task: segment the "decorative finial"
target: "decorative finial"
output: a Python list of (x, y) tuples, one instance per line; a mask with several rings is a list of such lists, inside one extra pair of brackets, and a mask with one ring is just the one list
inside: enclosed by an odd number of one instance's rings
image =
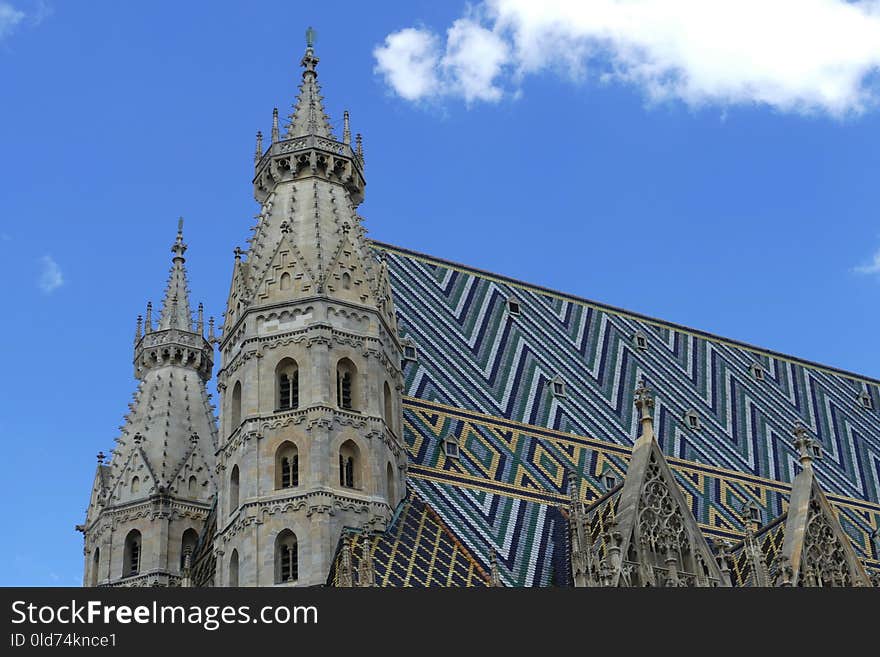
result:
[(263, 147), (262, 143), (263, 137), (262, 132), (258, 130), (256, 134), (256, 145), (255, 147), (254, 160), (256, 164), (262, 157), (263, 151)]
[(279, 135), (278, 114), (278, 109), (276, 106), (273, 110), (272, 130), (271, 135), (272, 144), (276, 143), (280, 141)]
[(496, 552), (494, 548), (490, 548), (490, 587), (499, 587), (501, 586), (498, 568)]
[(350, 115), (348, 110), (345, 109), (343, 117), (343, 143), (349, 146), (351, 141), (350, 122)]
[(137, 317), (136, 331), (136, 335), (135, 340), (136, 342), (140, 340), (142, 336), (142, 326), (143, 318), (140, 314)]
[(641, 415), (640, 421), (642, 425), (642, 436), (650, 435), (653, 436), (653, 414), (654, 402), (652, 390), (646, 386), (644, 380), (640, 380), (635, 392), (634, 402)]
[(147, 302), (144, 330), (145, 334), (152, 332), (152, 302)]
[(280, 226), (280, 230), (283, 235), (288, 235), (291, 231), (290, 223), (285, 220), (281, 222)]
[(306, 43), (307, 47), (304, 55), (301, 61), (301, 65), (305, 68), (303, 74), (304, 78), (309, 73), (316, 76), (316, 67), (319, 61), (317, 57), (314, 56), (314, 44), (316, 33), (314, 29), (309, 27), (306, 32)]
[(799, 453), (799, 459), (801, 466), (805, 468), (811, 465), (813, 458), (813, 453), (814, 441), (810, 436), (806, 428), (802, 423), (798, 421), (794, 424), (793, 433), (795, 438), (794, 445)]
[(204, 329), (204, 322), (203, 311), (204, 313), (203, 303), (200, 302), (198, 305), (196, 330), (199, 335), (203, 335)]
[(243, 251), (240, 247), (236, 246), (233, 253), (236, 261), (240, 261), (241, 257), (244, 252)]
[(106, 456), (103, 452), (104, 451), (99, 451), (97, 455), (97, 460), (99, 465), (103, 465), (105, 460)]
[(356, 154), (363, 165), (364, 161), (363, 144), (362, 134), (357, 132), (356, 139)]
[(175, 242), (171, 249), (172, 253), (175, 253), (174, 259), (181, 258), (182, 260), (187, 247), (183, 240), (183, 225), (184, 221), (183, 217), (179, 217), (177, 234)]
[(133, 438), (134, 444), (138, 445), (142, 442), (143, 438), (142, 434), (138, 432), (134, 434)]
[(195, 432), (193, 432), (190, 437), (190, 442), (194, 445), (198, 443), (199, 441), (199, 435)]
[(214, 325), (215, 321), (212, 315), (209, 319), (209, 329), (207, 339), (212, 345), (216, 342), (216, 338), (214, 330)]

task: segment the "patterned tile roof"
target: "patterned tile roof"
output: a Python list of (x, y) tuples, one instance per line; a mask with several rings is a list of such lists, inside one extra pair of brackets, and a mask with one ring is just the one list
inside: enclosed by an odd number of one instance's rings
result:
[[(822, 441), (824, 458), (816, 463), (817, 473), (858, 553), (874, 568), (880, 568), (880, 555), (869, 533), (880, 525), (880, 414), (859, 405), (858, 394), (867, 392), (878, 408), (880, 399), (877, 381), (453, 264), (386, 245), (376, 245), (386, 251), (403, 336), (417, 347), (417, 360), (405, 363), (404, 434), (411, 453), (410, 485), (488, 572), (490, 550), (496, 550), (501, 583), (519, 586), (557, 584), (567, 579), (567, 522), (559, 507), (568, 503), (564, 472), (569, 468), (580, 474), (580, 496), (590, 504), (605, 493), (605, 474), (622, 481), (638, 426), (632, 392), (641, 377), (657, 392), (655, 422), (659, 442), (704, 534), (738, 540), (743, 536), (739, 512), (748, 500), (759, 506), (764, 523), (785, 513), (798, 465), (788, 432), (798, 418)], [(452, 435), (459, 441), (460, 458), (446, 458), (442, 441)], [(558, 375), (565, 384), (564, 395), (556, 397), (548, 384)], [(689, 427), (682, 417), (693, 409), (700, 419), (700, 429)], [(636, 333), (646, 338), (646, 350), (633, 343)], [(512, 314), (507, 304), (514, 297), (520, 312)], [(756, 363), (764, 374), (760, 381), (751, 369)]]
[[(364, 557), (365, 545), (370, 544), (376, 586), (413, 587), (471, 587), (488, 586), (489, 576), (469, 551), (447, 527), (434, 510), (422, 500), (416, 492), (410, 491), (398, 508), (391, 525), (386, 532), (367, 537), (358, 530), (347, 530), (351, 543), (351, 562), (355, 583)], [(328, 580), (329, 586), (340, 586), (340, 572), (345, 540), (341, 539)]]

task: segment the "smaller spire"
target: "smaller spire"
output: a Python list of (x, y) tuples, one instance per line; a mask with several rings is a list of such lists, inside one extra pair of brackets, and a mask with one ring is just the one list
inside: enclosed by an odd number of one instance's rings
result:
[(278, 118), (278, 109), (276, 106), (273, 110), (272, 130), (271, 135), (272, 145), (280, 141), (280, 136)]
[(348, 110), (345, 110), (343, 117), (343, 143), (349, 146), (351, 142), (350, 119), (350, 114)]
[(236, 262), (240, 261), (241, 257), (244, 252), (243, 251), (240, 247), (236, 246), (233, 252)]
[(136, 331), (135, 342), (137, 342), (141, 339), (142, 335), (142, 328), (143, 318), (140, 314), (137, 316)]
[(198, 305), (197, 316), (197, 321), (196, 332), (200, 335), (204, 335), (204, 312), (203, 303), (200, 302)]
[(97, 455), (97, 460), (99, 465), (103, 465), (105, 460), (106, 456), (103, 452), (104, 451), (99, 451)]
[(209, 343), (214, 344), (217, 340), (215, 333), (214, 328), (215, 321), (213, 316), (211, 316), (208, 323), (209, 325), (209, 329), (207, 339)]
[(144, 329), (145, 334), (152, 332), (152, 302), (147, 302)]
[(262, 158), (263, 150), (263, 143), (262, 145), (263, 137), (262, 132), (258, 130), (256, 134), (256, 145), (255, 147), (254, 160), (256, 164)]
[(361, 133), (357, 133), (356, 138), (356, 154), (360, 161), (363, 166), (364, 163), (363, 139)]

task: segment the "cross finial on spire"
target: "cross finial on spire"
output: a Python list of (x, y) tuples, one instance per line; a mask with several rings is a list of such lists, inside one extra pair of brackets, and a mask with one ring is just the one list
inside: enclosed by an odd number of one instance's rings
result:
[(305, 68), (304, 75), (308, 73), (317, 74), (315, 69), (320, 59), (314, 56), (314, 52), (313, 50), (316, 33), (312, 27), (309, 27), (306, 32), (306, 51), (300, 64)]
[(177, 234), (175, 242), (170, 250), (175, 254), (175, 258), (182, 258), (187, 248), (186, 244), (183, 241), (183, 225), (184, 221), (183, 217), (179, 217)]

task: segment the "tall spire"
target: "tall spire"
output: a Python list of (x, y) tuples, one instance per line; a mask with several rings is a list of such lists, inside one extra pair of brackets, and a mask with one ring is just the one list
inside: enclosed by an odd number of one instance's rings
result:
[(185, 331), (192, 331), (192, 316), (189, 301), (189, 295), (184, 254), (187, 248), (183, 240), (183, 218), (181, 217), (178, 223), (178, 230), (176, 239), (170, 250), (174, 254), (160, 317), (158, 330), (177, 329)]
[(290, 122), (286, 135), (287, 139), (309, 135), (314, 135), (334, 139), (331, 130), (328, 117), (324, 111), (320, 87), (317, 81), (317, 73), (316, 68), (319, 60), (314, 54), (314, 31), (311, 27), (306, 31), (307, 47), (300, 64), (304, 69), (298, 97), (292, 112), (289, 116)]

